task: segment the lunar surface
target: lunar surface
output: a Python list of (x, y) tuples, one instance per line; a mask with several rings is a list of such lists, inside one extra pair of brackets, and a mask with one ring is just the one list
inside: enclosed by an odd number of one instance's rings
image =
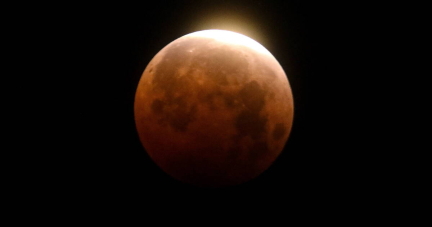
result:
[(141, 143), (153, 161), (166, 173), (179, 181), (202, 187), (220, 187), (240, 184), (255, 178), (268, 168), (280, 154), (290, 134), (293, 118), (293, 101), (291, 89), (286, 75), (277, 60), (261, 45), (252, 39), (237, 33), (220, 30), (206, 30), (189, 34), (179, 38), (167, 45), (153, 58), (144, 71), (137, 87), (134, 106), (136, 127)]

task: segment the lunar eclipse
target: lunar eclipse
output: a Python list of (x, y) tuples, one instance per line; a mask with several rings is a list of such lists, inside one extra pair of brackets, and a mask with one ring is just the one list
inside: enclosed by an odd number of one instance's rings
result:
[(136, 91), (134, 105), (135, 124), (141, 143), (153, 161), (170, 176), (182, 182), (203, 187), (221, 187), (241, 184), (255, 178), (268, 168), (275, 161), (282, 151), (291, 131), (294, 111), (292, 91), (286, 75), (282, 67), (269, 51), (260, 44), (249, 37), (234, 32), (222, 30), (205, 30), (188, 34), (171, 42), (155, 55), (143, 72)]
[[(27, 157), (38, 168), (46, 169), (44, 174), (34, 175), (38, 183), (30, 187), (43, 185), (38, 179), (46, 177), (52, 186), (48, 193), (58, 192), (61, 197), (82, 198), (84, 207), (98, 197), (100, 204), (141, 209), (143, 204), (152, 210), (151, 200), (165, 208), (175, 204), (185, 207), (196, 200), (217, 208), (212, 201), (223, 201), (224, 207), (248, 206), (260, 210), (287, 204), (297, 211), (317, 202), (326, 207), (338, 196), (346, 203), (348, 197), (367, 198), (367, 191), (375, 193), (376, 184), (364, 184), (375, 176), (377, 182), (383, 182), (387, 175), (375, 173), (373, 166), (381, 166), (388, 174), (392, 171), (379, 156), (381, 148), (372, 143), (382, 138), (370, 132), (382, 133), (377, 122), (382, 120), (379, 109), (365, 98), (373, 95), (364, 83), (374, 84), (381, 71), (365, 72), (375, 52), (368, 48), (368, 40), (375, 42), (375, 31), (349, 20), (349, 15), (358, 22), (367, 19), (363, 11), (357, 15), (351, 10), (360, 9), (358, 5), (351, 7), (324, 2), (310, 3), (298, 1), (218, 1), (139, 1), (136, 5), (100, 4), (59, 7), (56, 15), (44, 16), (44, 25), (52, 24), (52, 36), (39, 36), (41, 30), (25, 38), (35, 47), (45, 48), (36, 38), (52, 43), (55, 50), (50, 56), (57, 61), (40, 64), (55, 69), (56, 76), (45, 85), (56, 89), (44, 99), (54, 107), (62, 107), (54, 112), (43, 111), (44, 115), (57, 116), (53, 133), (60, 138), (43, 137), (39, 140), (53, 148), (51, 153), (29, 149), (33, 157), (40, 157), (46, 162), (42, 163)], [(21, 99), (16, 103), (26, 108), (26, 121), (45, 123), (42, 119), (33, 118), (31, 112), (44, 110), (40, 108), (28, 108), (27, 99)], [(23, 131), (22, 144), (31, 144), (25, 140), (40, 132), (38, 128), (19, 127)], [(29, 52), (21, 51), (23, 66), (35, 59), (25, 57)], [(257, 199), (279, 204), (257, 205)], [(29, 84), (23, 76), (20, 85)], [(384, 101), (377, 96), (371, 100)], [(17, 87), (16, 92), (25, 91)]]

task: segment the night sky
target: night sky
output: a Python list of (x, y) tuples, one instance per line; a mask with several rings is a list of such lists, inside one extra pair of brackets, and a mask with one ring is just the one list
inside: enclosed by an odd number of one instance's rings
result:
[[(285, 1), (218, 1), (157, 1), (151, 4), (121, 5), (112, 4), (71, 6), (61, 23), (62, 32), (61, 36), (66, 38), (64, 51), (71, 53), (67, 65), (71, 75), (68, 83), (73, 87), (70, 124), (65, 143), (59, 151), (65, 154), (62, 160), (67, 168), (60, 177), (67, 182), (71, 196), (103, 201), (128, 201), (133, 204), (160, 198), (171, 200), (180, 198), (192, 201), (205, 200), (217, 198), (234, 199), (259, 198), (263, 200), (284, 200), (304, 203), (344, 196), (351, 197), (362, 186), (355, 183), (359, 176), (356, 168), (368, 153), (360, 152), (362, 147), (358, 140), (359, 131), (352, 129), (361, 125), (361, 121), (352, 118), (350, 113), (364, 110), (353, 106), (348, 97), (356, 80), (352, 79), (356, 71), (351, 68), (350, 52), (359, 47), (349, 41), (349, 28), (356, 26), (347, 18), (353, 6), (347, 7), (342, 11), (329, 4)], [(133, 106), (135, 92), (142, 72), (156, 53), (173, 40), (192, 32), (206, 29), (225, 29), (241, 33), (255, 39), (270, 51), (285, 70), (293, 92), (294, 102), (294, 121), (292, 131), (284, 150), (272, 167), (254, 180), (243, 185), (221, 189), (202, 189), (182, 184), (171, 178), (156, 166), (147, 155), (139, 140), (135, 127)]]

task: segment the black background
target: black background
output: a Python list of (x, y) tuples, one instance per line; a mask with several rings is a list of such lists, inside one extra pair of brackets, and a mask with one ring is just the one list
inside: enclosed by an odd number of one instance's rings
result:
[[(361, 21), (365, 19), (358, 14), (358, 6), (286, 1), (165, 1), (149, 2), (132, 5), (118, 4), (84, 5), (65, 7), (55, 12), (63, 19), (58, 22), (59, 51), (65, 56), (61, 66), (66, 69), (67, 79), (63, 82), (68, 89), (61, 92), (68, 100), (66, 111), (68, 118), (55, 161), (61, 169), (58, 174), (68, 197), (90, 202), (114, 203), (119, 202), (134, 206), (153, 200), (216, 201), (260, 200), (267, 201), (287, 201), (303, 205), (323, 201), (327, 204), (337, 201), (348, 202), (367, 197), (370, 185), (364, 184), (373, 158), (364, 145), (369, 139), (361, 117), (366, 111), (355, 90), (360, 87), (361, 81), (365, 79), (357, 65), (362, 47)], [(170, 42), (186, 34), (203, 29), (225, 29), (245, 34), (259, 42), (273, 54), (285, 70), (293, 91), (295, 111), (293, 128), (287, 143), (281, 155), (270, 168), (257, 178), (245, 184), (233, 187), (217, 189), (198, 188), (180, 183), (168, 176), (152, 162), (139, 141), (135, 127), (133, 111), (134, 96), (141, 74), (154, 55)]]

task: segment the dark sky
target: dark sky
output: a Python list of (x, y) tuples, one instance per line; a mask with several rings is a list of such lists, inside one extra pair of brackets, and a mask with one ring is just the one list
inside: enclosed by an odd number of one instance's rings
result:
[[(340, 195), (353, 196), (353, 189), (360, 186), (353, 182), (358, 178), (358, 170), (352, 167), (358, 165), (364, 154), (358, 151), (361, 147), (357, 138), (359, 132), (353, 129), (362, 123), (350, 117), (352, 112), (362, 112), (363, 108), (354, 108), (349, 97), (356, 71), (351, 68), (351, 52), (359, 47), (350, 41), (351, 28), (356, 26), (349, 17), (354, 6), (335, 6), (327, 4), (286, 1), (220, 1), (160, 1), (130, 5), (111, 4), (71, 6), (61, 23), (62, 51), (71, 53), (65, 64), (71, 76), (67, 84), (72, 85), (71, 95), (72, 101), (70, 128), (66, 145), (62, 146), (65, 151), (64, 164), (70, 166), (63, 177), (69, 181), (70, 190), (78, 197), (101, 201), (133, 201), (139, 203), (161, 197), (166, 199), (205, 200), (213, 198), (243, 199), (256, 198), (264, 200), (283, 199), (300, 203), (324, 200)], [(135, 128), (133, 113), (134, 94), (141, 74), (152, 57), (168, 43), (186, 34), (203, 29), (227, 29), (247, 35), (261, 43), (273, 54), (285, 70), (292, 88), (295, 103), (295, 116), (292, 132), (283, 152), (273, 166), (255, 180), (240, 186), (223, 189), (200, 189), (182, 184), (170, 178), (151, 161), (139, 141)]]

